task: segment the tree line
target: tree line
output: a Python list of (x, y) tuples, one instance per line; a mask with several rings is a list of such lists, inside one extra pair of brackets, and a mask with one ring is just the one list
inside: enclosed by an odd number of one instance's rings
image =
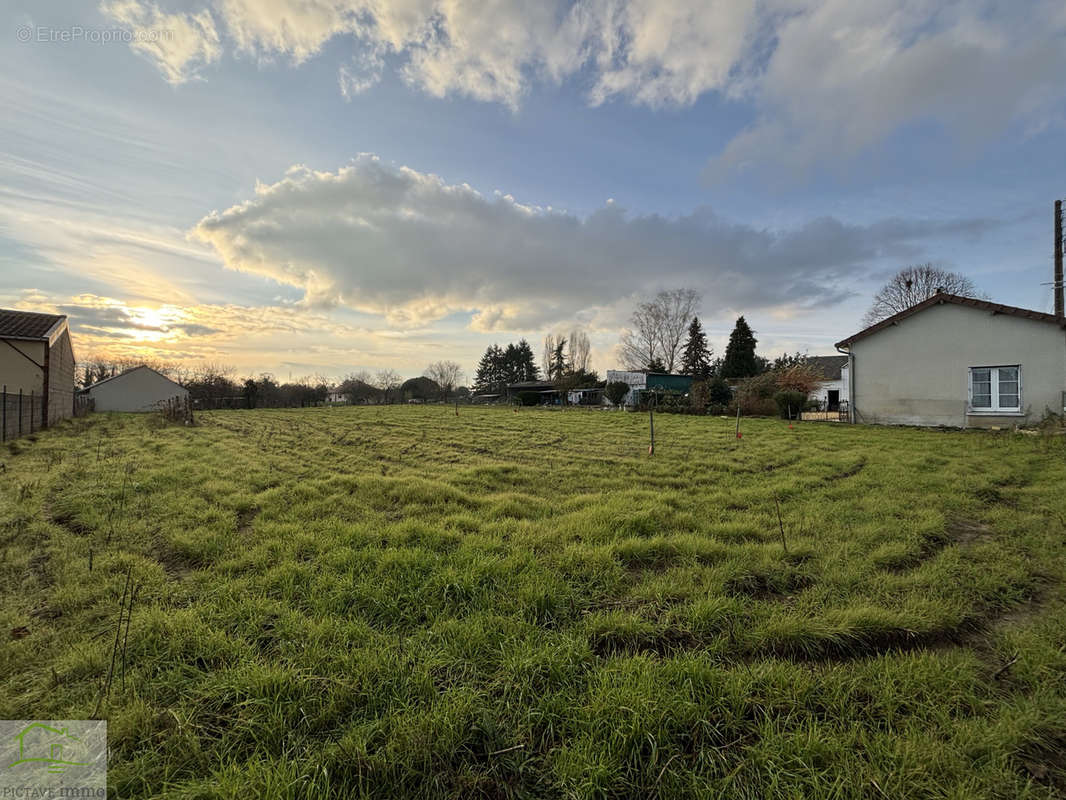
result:
[[(207, 407), (289, 407), (321, 404), (337, 394), (352, 403), (378, 403), (463, 400), (472, 394), (502, 394), (507, 385), (543, 379), (564, 390), (604, 385), (591, 367), (591, 348), (588, 334), (577, 327), (566, 334), (550, 333), (544, 339), (539, 366), (532, 347), (525, 338), (505, 346), (489, 345), (475, 368), (472, 388), (463, 387), (464, 372), (455, 361), (439, 361), (429, 365), (421, 376), (405, 380), (393, 369), (349, 374), (337, 385), (319, 374), (282, 382), (270, 373), (239, 379), (236, 368), (210, 363), (193, 366), (153, 359), (92, 356), (78, 363), (76, 382), (81, 389), (137, 366), (149, 366), (189, 390), (192, 399)], [(748, 381), (768, 373), (775, 377), (752, 383), (765, 401), (769, 384), (792, 392), (811, 380), (799, 377), (805, 357), (799, 353), (782, 355), (772, 361), (757, 354), (755, 333), (743, 316), (737, 317), (723, 356), (717, 358), (696, 312), (703, 297), (691, 287), (661, 291), (650, 299), (637, 304), (619, 340), (618, 355), (627, 370), (682, 374), (693, 377), (702, 390), (723, 400), (729, 382)], [(934, 296), (939, 291), (973, 297), (983, 297), (968, 277), (925, 262), (898, 270), (876, 294), (863, 322), (870, 325)]]
[(85, 388), (138, 366), (146, 366), (166, 376), (189, 391), (191, 399), (203, 408), (261, 408), (320, 406), (332, 397), (340, 397), (353, 404), (462, 399), (470, 393), (460, 385), (464, 376), (461, 367), (455, 361), (439, 361), (429, 365), (422, 376), (405, 380), (393, 369), (384, 369), (373, 375), (366, 371), (350, 374), (337, 384), (318, 374), (281, 382), (270, 372), (239, 379), (237, 368), (212, 363), (190, 366), (160, 360), (91, 356), (79, 363), (76, 372), (76, 385)]

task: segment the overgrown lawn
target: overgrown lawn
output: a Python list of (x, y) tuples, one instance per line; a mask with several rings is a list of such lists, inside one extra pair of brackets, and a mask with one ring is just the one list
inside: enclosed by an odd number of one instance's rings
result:
[[(195, 427), (164, 426), (148, 415), (96, 415), (17, 442), (0, 454), (0, 718), (107, 718), (111, 748), (110, 784), (117, 797), (433, 797), (1048, 798), (1066, 794), (1066, 451), (1060, 438), (749, 420), (737, 441), (732, 419), (657, 416), (655, 454), (649, 457), (645, 414), (398, 406), (200, 413)], [(115, 635), (128, 574), (134, 593), (128, 637)]]

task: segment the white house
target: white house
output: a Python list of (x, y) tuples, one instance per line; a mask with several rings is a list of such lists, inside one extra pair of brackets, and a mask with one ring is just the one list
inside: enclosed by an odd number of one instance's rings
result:
[(94, 401), (95, 411), (112, 411), (143, 412), (159, 409), (163, 403), (176, 397), (184, 401), (188, 398), (188, 390), (160, 373), (146, 366), (138, 366), (96, 383), (84, 390)]
[(1066, 320), (1061, 316), (942, 293), (937, 294), (836, 344), (847, 356), (849, 415), (853, 422), (970, 427), (1006, 427), (1039, 421), (1047, 412), (1063, 414), (1066, 395)]
[(814, 356), (806, 358), (806, 364), (821, 376), (821, 380), (809, 395), (809, 399), (818, 402), (821, 409), (828, 411), (839, 411), (841, 400), (846, 400), (848, 391), (847, 384), (848, 373), (847, 369), (848, 357), (840, 354), (829, 356)]
[(647, 378), (647, 373), (638, 371), (611, 370), (607, 370), (606, 377), (606, 383), (620, 382), (625, 383), (630, 387), (629, 391), (622, 402), (623, 406), (633, 405), (636, 396), (639, 391), (646, 388)]

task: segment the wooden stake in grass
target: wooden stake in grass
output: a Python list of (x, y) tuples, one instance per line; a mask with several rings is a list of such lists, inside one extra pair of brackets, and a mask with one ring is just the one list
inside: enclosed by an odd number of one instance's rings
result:
[(788, 555), (788, 549), (785, 531), (783, 524), (779, 501), (775, 491), (774, 498), (781, 539), (784, 552)]
[(736, 438), (739, 439), (743, 437), (740, 431), (740, 404), (738, 403), (737, 407), (736, 430)]
[(109, 668), (104, 685), (101, 688), (92, 717), (96, 718), (102, 701), (105, 694), (109, 695), (112, 680), (121, 637), (123, 619), (125, 611), (126, 599), (129, 590), (132, 571), (132, 565), (127, 570), (123, 593), (120, 600), (119, 614), (115, 634)]
[(649, 456), (654, 454), (655, 435), (654, 426), (654, 412), (653, 405), (649, 404), (650, 443), (649, 448)]
[(136, 593), (140, 585), (135, 583), (131, 589), (126, 617), (126, 625), (123, 637), (122, 652), (122, 689), (124, 693), (126, 686), (125, 680), (126, 676), (127, 650), (130, 623), (132, 616), (132, 611)]

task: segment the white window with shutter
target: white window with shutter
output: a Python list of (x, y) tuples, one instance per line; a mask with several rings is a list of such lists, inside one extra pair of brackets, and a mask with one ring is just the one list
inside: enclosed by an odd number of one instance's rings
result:
[(969, 408), (972, 413), (1002, 413), (1021, 412), (1021, 372), (1019, 364), (1006, 366), (993, 366), (971, 367), (969, 371)]

